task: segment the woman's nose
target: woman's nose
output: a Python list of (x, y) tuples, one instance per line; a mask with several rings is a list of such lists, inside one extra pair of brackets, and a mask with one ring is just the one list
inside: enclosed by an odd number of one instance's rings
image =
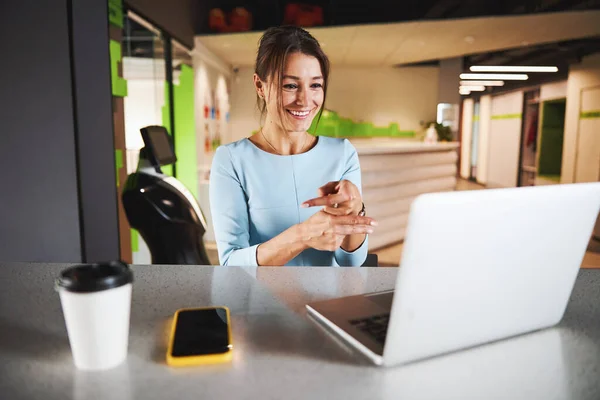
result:
[(297, 103), (300, 105), (308, 105), (310, 102), (310, 90), (302, 89), (297, 91)]

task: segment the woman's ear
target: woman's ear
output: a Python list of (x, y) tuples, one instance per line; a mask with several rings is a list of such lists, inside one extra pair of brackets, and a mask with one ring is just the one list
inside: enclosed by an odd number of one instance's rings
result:
[(254, 73), (253, 78), (255, 89), (259, 97), (264, 99), (265, 95), (264, 90), (264, 84), (256, 73), (255, 75)]

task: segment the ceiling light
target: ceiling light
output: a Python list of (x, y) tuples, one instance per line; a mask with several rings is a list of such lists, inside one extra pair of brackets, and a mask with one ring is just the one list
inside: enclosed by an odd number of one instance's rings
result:
[(467, 79), (474, 80), (527, 80), (528, 76), (525, 74), (474, 74), (464, 73), (460, 75), (460, 79), (467, 80)]
[(493, 86), (504, 86), (504, 81), (498, 80), (488, 80), (482, 81), (462, 80), (464, 81), (460, 81), (460, 85), (474, 85)]
[(470, 44), (474, 43), (475, 39), (473, 36), (466, 36), (464, 39), (465, 42), (469, 44)]
[(459, 90), (461, 89), (467, 91), (465, 90), (474, 91), (485, 91), (485, 86), (479, 85), (464, 85), (459, 88)]
[(469, 95), (471, 93), (470, 90), (459, 89), (459, 94), (462, 95)]
[(558, 68), (555, 66), (471, 66), (470, 70), (474, 72), (557, 72)]

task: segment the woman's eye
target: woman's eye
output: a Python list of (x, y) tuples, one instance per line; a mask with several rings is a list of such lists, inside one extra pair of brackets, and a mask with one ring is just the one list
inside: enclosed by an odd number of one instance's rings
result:
[(284, 87), (282, 88), (289, 90), (297, 89), (298, 86), (295, 84), (286, 84), (282, 86)]
[(322, 84), (318, 83), (315, 83), (310, 86), (313, 88), (322, 88)]

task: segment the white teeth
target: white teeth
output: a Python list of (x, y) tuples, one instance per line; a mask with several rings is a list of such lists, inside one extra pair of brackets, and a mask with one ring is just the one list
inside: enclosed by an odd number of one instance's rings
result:
[(311, 111), (306, 111), (302, 112), (296, 111), (288, 110), (290, 113), (296, 116), (307, 116), (310, 112)]

